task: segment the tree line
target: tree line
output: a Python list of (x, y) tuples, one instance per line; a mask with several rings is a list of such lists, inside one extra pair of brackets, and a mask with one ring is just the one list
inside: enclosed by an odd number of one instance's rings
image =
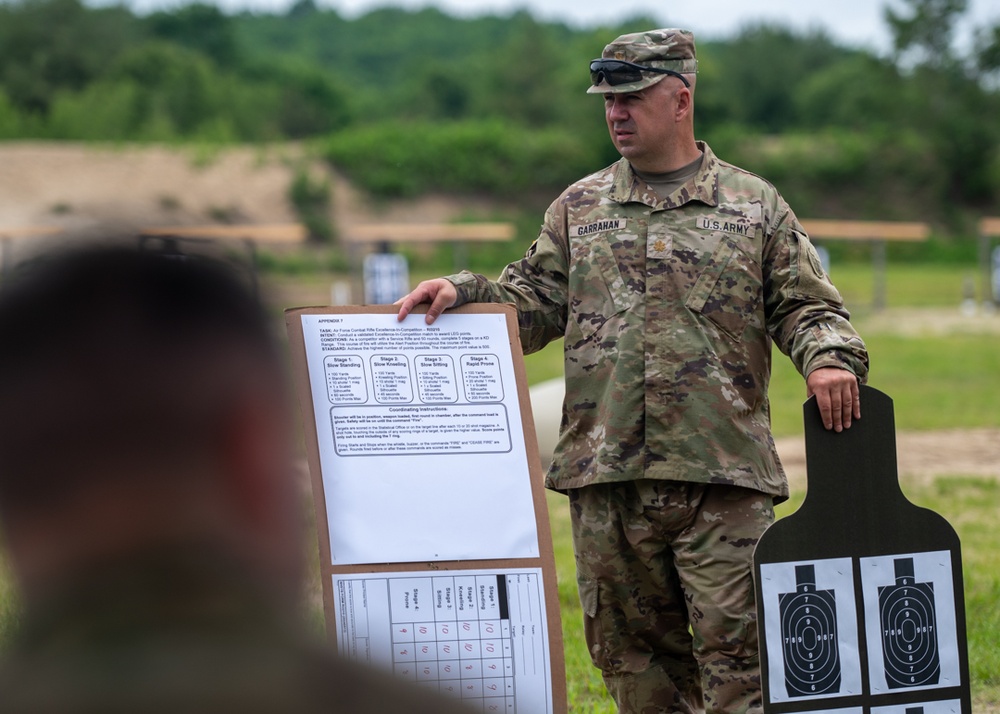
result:
[[(314, 139), (329, 158), (372, 192), (390, 197), (439, 190), (494, 193), (512, 197), (545, 194), (617, 158), (606, 136), (599, 98), (587, 95), (587, 64), (614, 35), (663, 24), (651, 18), (634, 17), (616, 26), (579, 28), (535, 19), (529, 12), (459, 19), (432, 8), (415, 11), (385, 8), (350, 19), (311, 0), (299, 0), (284, 13), (228, 13), (202, 2), (138, 15), (124, 6), (89, 7), (78, 0), (9, 0), (0, 3), (0, 139), (248, 142)], [(973, 45), (960, 51), (953, 42), (955, 25), (967, 10), (967, 0), (905, 0), (900, 10), (884, 12), (895, 43), (888, 56), (842, 45), (821, 32), (804, 33), (773, 25), (748, 26), (731, 39), (700, 39), (697, 131), (722, 156), (767, 176), (795, 203), (811, 213), (909, 217), (914, 213), (954, 223), (970, 212), (1000, 208), (1000, 25), (980, 28)]]

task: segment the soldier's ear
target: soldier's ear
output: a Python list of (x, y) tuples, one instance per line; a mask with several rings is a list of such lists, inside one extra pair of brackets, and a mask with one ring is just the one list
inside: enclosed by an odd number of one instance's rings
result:
[(235, 399), (228, 413), (223, 438), (220, 445), (220, 479), (230, 501), (251, 526), (258, 528), (271, 519), (273, 512), (282, 503), (275, 492), (291, 486), (283, 480), (291, 475), (283, 470), (287, 458), (285, 428), (278, 417), (282, 410), (271, 400), (253, 390), (247, 390)]
[(301, 580), (301, 503), (288, 429), (292, 420), (286, 405), (262, 391), (251, 390), (234, 400), (225, 436), (221, 441), (219, 471), (221, 498), (220, 507), (229, 521), (225, 524), (227, 531), (223, 534), (236, 557), (240, 557), (284, 595), (293, 593)]
[(693, 96), (691, 90), (687, 87), (681, 86), (675, 93), (675, 121), (679, 122), (690, 116), (693, 111)]

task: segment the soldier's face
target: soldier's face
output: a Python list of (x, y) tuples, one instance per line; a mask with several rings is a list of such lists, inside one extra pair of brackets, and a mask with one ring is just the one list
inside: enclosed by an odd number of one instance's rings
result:
[(636, 169), (655, 173), (672, 169), (671, 160), (678, 132), (674, 108), (677, 88), (667, 79), (637, 92), (627, 93), (608, 93), (604, 95), (606, 119), (612, 141), (619, 153), (630, 161)]

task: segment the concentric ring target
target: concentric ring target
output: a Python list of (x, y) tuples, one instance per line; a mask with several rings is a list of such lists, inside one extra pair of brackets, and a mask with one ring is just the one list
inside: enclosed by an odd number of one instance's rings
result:
[(840, 692), (841, 668), (838, 649), (835, 593), (831, 590), (816, 590), (814, 566), (796, 566), (796, 592), (779, 594), (779, 607), (786, 690), (789, 697), (813, 696)]
[(915, 583), (912, 558), (894, 560), (896, 585), (878, 587), (885, 673), (887, 684), (890, 688), (899, 688), (939, 684), (940, 669), (933, 583), (927, 582)]

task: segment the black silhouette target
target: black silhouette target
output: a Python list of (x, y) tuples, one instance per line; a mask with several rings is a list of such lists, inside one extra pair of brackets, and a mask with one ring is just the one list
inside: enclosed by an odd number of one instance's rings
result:
[(916, 583), (912, 558), (894, 559), (895, 585), (879, 586), (879, 604), (886, 682), (890, 689), (938, 684), (940, 676), (940, 663), (933, 583), (927, 582)]
[(814, 565), (795, 566), (796, 592), (779, 594), (779, 606), (785, 681), (788, 697), (814, 696), (839, 692), (841, 680), (841, 666), (838, 649), (835, 593), (831, 590), (817, 590)]
[(938, 514), (908, 502), (899, 485), (892, 399), (874, 388), (859, 385), (864, 417), (840, 433), (825, 429), (814, 396), (803, 407), (809, 488), (801, 508), (772, 524), (757, 542), (754, 557), (764, 714), (849, 713), (916, 714), (972, 713), (960, 542), (953, 528)]

